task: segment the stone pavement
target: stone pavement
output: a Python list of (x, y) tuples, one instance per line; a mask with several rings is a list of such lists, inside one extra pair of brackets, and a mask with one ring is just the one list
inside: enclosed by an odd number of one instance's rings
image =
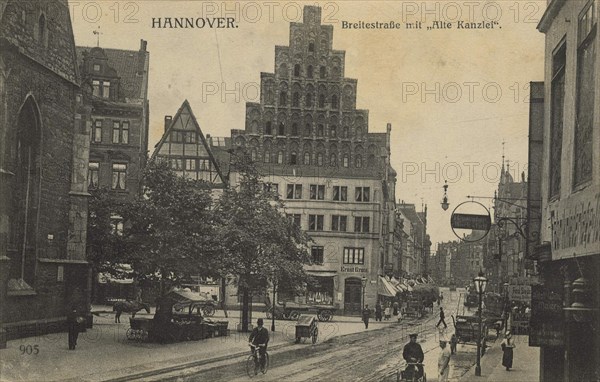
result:
[[(73, 351), (68, 350), (67, 333), (58, 333), (9, 341), (6, 349), (0, 351), (0, 381), (91, 381), (116, 380), (130, 375), (150, 372), (154, 370), (181, 366), (192, 363), (215, 361), (248, 352), (247, 335), (236, 331), (236, 326), (239, 321), (239, 311), (231, 311), (228, 318), (231, 336), (167, 344), (145, 343), (127, 340), (125, 333), (129, 327), (129, 315), (122, 314), (120, 324), (114, 324), (114, 314), (108, 313), (94, 318), (94, 327), (80, 334), (77, 349)], [(359, 317), (349, 317), (337, 316), (333, 322), (319, 323), (319, 342), (342, 335), (364, 331), (364, 326)], [(276, 331), (271, 333), (269, 348), (274, 349), (289, 346), (311, 346), (309, 345), (294, 345), (295, 321), (276, 321)], [(377, 323), (371, 320), (369, 330), (389, 325), (392, 321)], [(265, 317), (263, 313), (254, 312), (253, 323), (259, 317)], [(224, 320), (222, 312), (218, 311), (213, 319)], [(265, 318), (265, 326), (270, 329), (271, 321)], [(152, 317), (144, 312), (135, 317)], [(105, 309), (94, 307), (95, 311)]]
[(524, 335), (517, 335), (512, 338), (514, 338), (516, 346), (513, 359), (513, 368), (508, 372), (502, 365), (502, 351), (500, 345), (501, 340), (496, 341), (491, 347), (487, 349), (485, 356), (481, 360), (481, 377), (475, 376), (475, 365), (465, 374), (460, 379), (461, 382), (481, 382), (485, 381), (494, 382), (510, 382), (514, 381), (523, 382), (539, 382), (539, 347), (528, 347), (528, 336)]

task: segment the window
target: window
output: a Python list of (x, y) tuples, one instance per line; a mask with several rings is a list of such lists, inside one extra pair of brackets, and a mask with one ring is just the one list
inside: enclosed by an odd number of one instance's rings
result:
[(208, 159), (199, 159), (198, 162), (198, 167), (200, 170), (201, 171), (210, 171), (210, 160)]
[(92, 83), (93, 95), (99, 97), (100, 97), (100, 81), (96, 80), (93, 80)]
[(333, 152), (330, 156), (330, 166), (332, 167), (336, 167), (337, 165), (337, 155), (334, 153)]
[(116, 163), (112, 165), (112, 190), (126, 190), (126, 178), (127, 164), (120, 164)]
[(316, 158), (317, 162), (318, 167), (319, 166), (323, 166), (323, 155), (322, 153), (318, 153)]
[(93, 142), (99, 143), (102, 142), (102, 120), (96, 120), (94, 123), (94, 127), (92, 136)]
[(310, 52), (314, 52), (314, 42), (310, 41), (312, 42), (309, 42), (308, 47), (308, 51)]
[(175, 143), (179, 143), (183, 142), (183, 138), (184, 134), (182, 131), (172, 131), (170, 137), (170, 141)]
[(295, 225), (296, 227), (301, 228), (301, 214), (287, 214), (287, 216), (291, 223)]
[(330, 129), (330, 134), (332, 138), (336, 138), (337, 134), (337, 130), (336, 126), (331, 126)]
[(100, 67), (101, 68), (99, 64), (93, 64), (93, 70), (97, 72), (100, 71)]
[(305, 152), (304, 155), (304, 165), (310, 165), (311, 161), (311, 156), (309, 152)]
[(578, 22), (577, 74), (576, 107), (574, 150), (574, 186), (580, 185), (592, 179), (593, 165), (593, 126), (595, 102), (595, 75), (596, 59), (595, 42), (597, 30), (597, 25), (594, 6), (594, 2), (590, 1), (587, 7), (580, 16)]
[(291, 134), (294, 136), (298, 136), (298, 125), (297, 123), (293, 123), (292, 125), (292, 129)]
[(124, 121), (122, 122), (121, 139), (121, 143), (126, 144), (128, 144), (129, 138), (129, 121)]
[(194, 131), (189, 131), (184, 133), (184, 139), (186, 143), (196, 143), (196, 137), (197, 133)]
[(324, 94), (320, 94), (319, 97), (319, 102), (318, 107), (320, 108), (324, 108), (325, 106), (325, 96)]
[(355, 167), (358, 168), (362, 168), (362, 156), (358, 155), (355, 158)]
[(295, 77), (299, 77), (300, 75), (300, 65), (298, 64), (297, 63), (294, 67), (294, 75)]
[(43, 14), (39, 16), (38, 25), (38, 32), (37, 30), (38, 41), (44, 45), (46, 45), (46, 19), (44, 15)]
[(89, 162), (88, 169), (88, 188), (90, 189), (94, 189), (98, 188), (99, 182), (99, 162)]
[(312, 108), (313, 104), (313, 97), (311, 93), (307, 93), (309, 94), (306, 94), (306, 107), (311, 108)]
[(348, 155), (344, 155), (343, 158), (343, 167), (347, 168), (348, 166), (349, 168), (349, 159)]
[(105, 98), (109, 98), (110, 96), (110, 82), (108, 81), (103, 81), (103, 90), (102, 97)]
[(271, 121), (267, 121), (265, 127), (265, 134), (268, 135), (272, 135), (272, 123)]
[(324, 200), (325, 189), (325, 185), (310, 185), (310, 199), (313, 200)]
[(291, 152), (290, 157), (290, 164), (293, 165), (297, 165), (297, 153), (295, 152)]
[(284, 155), (283, 151), (279, 151), (277, 155), (277, 163), (279, 164), (283, 164), (283, 161)]
[(305, 129), (306, 136), (310, 136), (312, 135), (312, 131), (311, 124), (309, 123), (307, 123)]
[(194, 171), (196, 170), (196, 160), (194, 159), (186, 159), (185, 162), (185, 170)]
[(321, 66), (320, 69), (320, 78), (322, 79), (326, 78), (326, 70), (325, 66)]
[(336, 201), (347, 201), (347, 186), (334, 186), (333, 189), (333, 200)]
[(370, 187), (356, 187), (355, 190), (355, 201), (360, 202), (369, 202), (370, 200)]
[(299, 107), (300, 105), (300, 96), (298, 92), (294, 92), (293, 94), (293, 98), (292, 105), (294, 107)]
[(302, 199), (302, 185), (300, 184), (289, 184), (287, 185), (287, 189), (286, 198), (289, 199)]
[(349, 138), (349, 128), (346, 126), (344, 126), (343, 129), (343, 138)]
[(307, 77), (309, 78), (313, 78), (313, 66), (311, 65), (310, 64), (307, 68)]
[(270, 163), (271, 161), (271, 154), (269, 150), (265, 150), (264, 155), (264, 162), (266, 163)]
[(118, 121), (114, 121), (113, 124), (113, 138), (112, 142), (115, 143), (120, 143), (120, 124)]
[(323, 264), (324, 260), (324, 256), (323, 255), (324, 251), (324, 247), (322, 246), (312, 246), (311, 249), (311, 255), (313, 264)]
[(280, 103), (279, 101), (280, 106), (286, 106), (287, 104), (287, 93), (284, 91), (283, 90), (280, 94)]
[(256, 148), (252, 148), (251, 151), (251, 161), (254, 162), (257, 160), (257, 154), (258, 156)]
[(355, 217), (354, 232), (359, 232), (366, 233), (370, 232), (370, 218), (368, 217)]
[(335, 95), (333, 95), (331, 99), (332, 108), (334, 109), (338, 109), (339, 107), (339, 101), (337, 96)]
[(285, 135), (285, 124), (282, 122), (280, 122), (278, 130), (278, 135), (283, 136)]
[(309, 215), (309, 231), (323, 231), (323, 227), (324, 215)]
[(317, 129), (317, 135), (318, 137), (322, 137), (324, 134), (324, 128), (323, 124), (318, 124)]
[(563, 44), (553, 57), (553, 76), (551, 84), (551, 116), (550, 135), (549, 196), (551, 198), (559, 195), (560, 191), (561, 173), (562, 144), (563, 130), (563, 113), (564, 105), (566, 53), (566, 44)]
[(344, 247), (343, 258), (343, 263), (346, 264), (357, 264), (361, 265), (364, 264), (364, 248), (350, 248), (346, 247), (345, 249)]
[(331, 230), (333, 231), (346, 232), (347, 230), (347, 216), (339, 215), (332, 215), (332, 221)]
[(263, 188), (265, 192), (269, 192), (278, 195), (279, 192), (277, 183), (264, 183)]
[(123, 218), (120, 216), (116, 214), (111, 214), (110, 220), (111, 228), (111, 233), (114, 235), (122, 236), (123, 232)]
[(183, 159), (179, 158), (174, 158), (176, 159), (171, 159), (171, 168), (174, 170), (183, 170), (184, 168), (184, 164)]

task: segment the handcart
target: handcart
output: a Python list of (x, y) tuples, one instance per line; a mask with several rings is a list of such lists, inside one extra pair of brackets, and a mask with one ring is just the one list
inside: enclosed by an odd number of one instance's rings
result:
[(307, 337), (311, 339), (313, 344), (317, 343), (318, 337), (318, 321), (316, 315), (301, 315), (298, 319), (296, 326), (295, 339), (295, 343), (306, 342)]

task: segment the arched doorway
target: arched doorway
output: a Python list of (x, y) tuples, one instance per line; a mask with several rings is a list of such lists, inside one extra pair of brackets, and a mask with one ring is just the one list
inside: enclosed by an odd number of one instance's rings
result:
[(40, 197), (40, 181), (41, 177), (40, 162), (41, 129), (40, 124), (39, 109), (33, 97), (29, 96), (25, 101), (18, 115), (15, 144), (13, 152), (12, 163), (15, 175), (12, 181), (12, 209), (10, 219), (10, 236), (9, 247), (11, 262), (10, 278), (24, 281), (28, 286), (33, 286), (35, 268), (38, 216)]
[(344, 310), (346, 315), (359, 314), (361, 313), (362, 286), (360, 278), (348, 278), (345, 280), (344, 293)]

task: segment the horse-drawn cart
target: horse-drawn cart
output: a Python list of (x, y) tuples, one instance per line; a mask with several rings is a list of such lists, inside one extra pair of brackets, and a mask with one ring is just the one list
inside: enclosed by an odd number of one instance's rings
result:
[(479, 321), (477, 316), (456, 316), (456, 321), (452, 315), (455, 328), (455, 333), (458, 343), (467, 344), (472, 344), (477, 345), (477, 341), (481, 341), (482, 351), (483, 355), (485, 352), (488, 329), (488, 325), (486, 321), (482, 319), (481, 328), (481, 337), (479, 334)]
[(301, 315), (298, 319), (296, 326), (295, 336), (296, 340), (295, 343), (305, 342), (307, 338), (311, 338), (312, 343), (315, 344), (318, 339), (318, 330), (317, 317), (313, 315)]
[(423, 301), (420, 296), (416, 295), (412, 295), (407, 301), (406, 308), (403, 315), (419, 318), (423, 316), (424, 310), (424, 306)]
[[(324, 322), (331, 321), (338, 308), (332, 305), (317, 305), (301, 304), (291, 301), (287, 301), (282, 304), (275, 304), (275, 319), (298, 320), (301, 315), (306, 314), (313, 314), (317, 316), (318, 320)], [(266, 315), (269, 320), (272, 316), (273, 310), (270, 299), (265, 299), (266, 311)]]

